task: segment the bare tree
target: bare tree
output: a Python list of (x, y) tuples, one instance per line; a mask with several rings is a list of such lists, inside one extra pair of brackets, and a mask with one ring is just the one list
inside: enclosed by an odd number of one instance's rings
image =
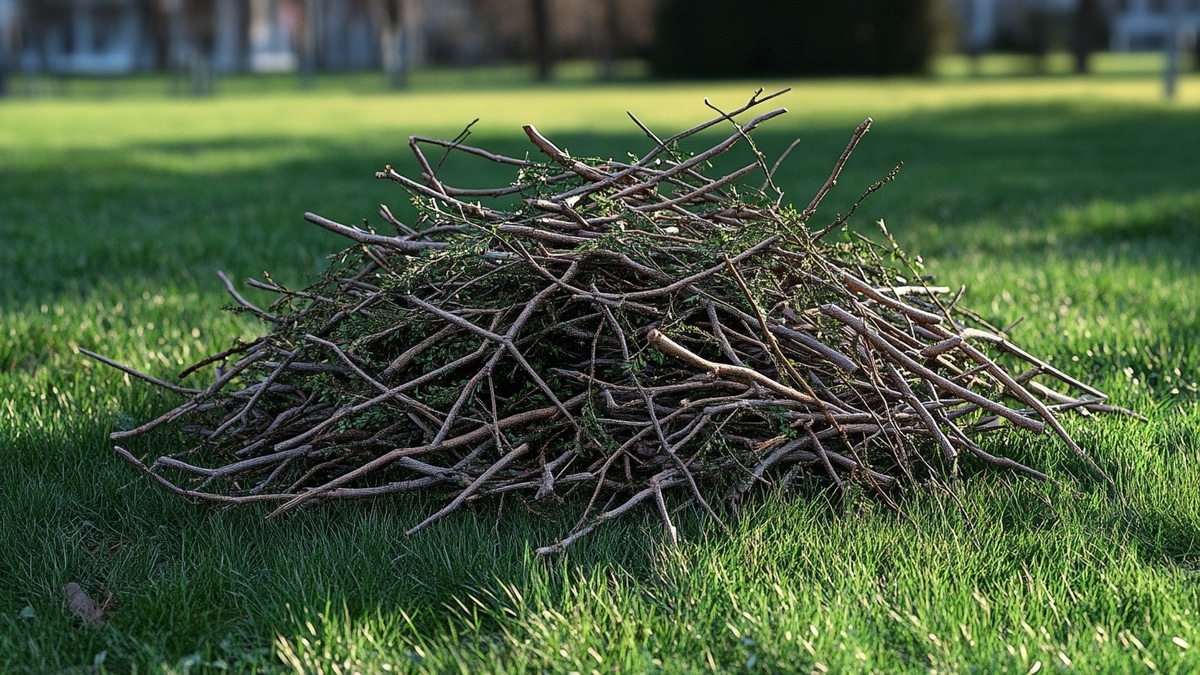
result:
[(191, 49), (188, 64), (192, 94), (199, 95), (212, 93), (213, 85), (213, 61), (216, 37), (215, 15), (215, 3), (211, 0), (186, 0), (182, 5), (188, 37)]
[(324, 12), (324, 2), (320, 0), (305, 0), (302, 24), (300, 31), (300, 65), (302, 86), (308, 88), (313, 86), (318, 65), (317, 58), (318, 42), (321, 36), (321, 24)]
[(1098, 0), (1077, 0), (1075, 11), (1073, 49), (1074, 56), (1075, 72), (1081, 74), (1088, 73), (1090, 69), (1090, 56), (1094, 49), (1098, 15), (1099, 11)]
[(394, 88), (402, 88), (407, 85), (409, 68), (408, 31), (409, 9), (405, 0), (371, 0), (369, 6), (374, 23), (379, 26), (382, 62), (390, 86)]
[(616, 76), (616, 64), (620, 48), (621, 30), (618, 0), (604, 0), (603, 6), (604, 16), (605, 35), (604, 50), (602, 58), (602, 76), (604, 80), (613, 80)]
[(8, 93), (8, 78), (11, 58), (16, 51), (16, 37), (20, 24), (20, 6), (13, 6), (9, 8), (10, 14), (5, 16), (6, 5), (0, 3), (0, 97), (5, 97)]
[(163, 0), (136, 0), (135, 7), (141, 27), (139, 40), (150, 44), (154, 57), (154, 68), (159, 71), (166, 72), (170, 66), (169, 37), (170, 33), (168, 8)]
[(1171, 25), (1165, 37), (1166, 56), (1164, 74), (1165, 95), (1169, 99), (1173, 99), (1176, 94), (1181, 55), (1188, 37), (1185, 25), (1185, 7), (1184, 0), (1171, 0), (1168, 6), (1168, 10), (1172, 17)]
[(550, 23), (550, 15), (547, 0), (531, 0), (530, 8), (532, 17), (533, 54), (538, 79), (544, 81), (551, 79), (553, 66), (552, 41)]

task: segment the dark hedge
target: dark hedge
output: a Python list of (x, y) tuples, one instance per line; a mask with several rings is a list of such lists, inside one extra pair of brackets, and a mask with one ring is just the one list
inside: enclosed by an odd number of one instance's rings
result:
[(938, 0), (744, 0), (736, 3), (725, 0), (664, 0), (658, 19), (658, 39), (650, 54), (652, 68), (657, 76), (680, 78), (718, 78), (756, 76), (821, 75), (886, 75), (924, 73), (950, 25), (943, 20)]

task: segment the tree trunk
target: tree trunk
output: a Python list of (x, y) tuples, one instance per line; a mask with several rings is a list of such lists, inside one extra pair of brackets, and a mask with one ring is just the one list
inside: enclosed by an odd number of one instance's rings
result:
[(409, 61), (407, 53), (406, 26), (406, 14), (403, 0), (371, 0), (370, 9), (374, 21), (380, 28), (380, 40), (382, 64), (390, 87), (398, 89), (407, 86)]
[(1073, 48), (1076, 74), (1084, 74), (1090, 72), (1090, 57), (1094, 47), (1098, 10), (1098, 0), (1077, 0), (1075, 14)]
[(323, 14), (323, 3), (319, 0), (306, 0), (304, 5), (303, 22), (300, 33), (300, 45), (301, 59), (300, 66), (302, 87), (310, 88), (314, 85), (317, 66), (317, 48), (320, 24)]
[(1185, 8), (1183, 0), (1172, 0), (1168, 10), (1172, 13), (1172, 24), (1166, 37), (1166, 64), (1164, 74), (1165, 95), (1168, 99), (1172, 99), (1176, 96), (1178, 78), (1180, 67), (1180, 61), (1186, 37), (1184, 25)]
[[(0, 98), (6, 97), (9, 92), (8, 82), (10, 63), (10, 53), (15, 53), (14, 36), (20, 25), (20, 16), (18, 12), (12, 16), (13, 26), (0, 26)], [(20, 12), (19, 8), (15, 11)]]
[(617, 61), (620, 50), (620, 20), (618, 6), (618, 0), (604, 0), (604, 21), (606, 36), (602, 61), (602, 78), (607, 81), (615, 80), (616, 76), (616, 69)]
[(533, 53), (538, 80), (547, 81), (551, 79), (553, 67), (553, 60), (550, 30), (549, 13), (547, 0), (531, 0), (533, 43)]
[(184, 9), (192, 52), (189, 64), (190, 83), (191, 93), (196, 96), (211, 94), (213, 90), (213, 58), (215, 50), (215, 3), (211, 0), (187, 0), (184, 4)]
[(149, 43), (153, 51), (153, 67), (156, 71), (165, 72), (169, 66), (169, 18), (161, 3), (157, 0), (138, 0), (136, 8), (141, 26), (141, 31), (138, 42), (145, 41)]

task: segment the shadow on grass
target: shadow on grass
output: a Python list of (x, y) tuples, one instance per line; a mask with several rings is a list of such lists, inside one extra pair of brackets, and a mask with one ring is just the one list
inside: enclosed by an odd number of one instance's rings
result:
[[(537, 561), (530, 550), (567, 532), (579, 511), (580, 501), (526, 504), (516, 499), (466, 508), (412, 537), (403, 532), (441, 504), (429, 496), (322, 504), (276, 520), (264, 521), (265, 507), (222, 508), (169, 496), (112, 454), (107, 436), (125, 409), (150, 417), (172, 403), (135, 385), (113, 409), (91, 419), (64, 417), (40, 431), (5, 430), (6, 471), (0, 478), (0, 494), (12, 495), (0, 517), (9, 545), (22, 555), (0, 559), (0, 599), (6, 607), (29, 607), (31, 615), (15, 623), (14, 662), (54, 670), (81, 666), (103, 651), (109, 668), (122, 670), (147, 658), (256, 667), (272, 662), (270, 648), (277, 636), (302, 636), (311, 620), (329, 632), (343, 611), (353, 621), (381, 616), (404, 625), (396, 631), (410, 638), (446, 637), (451, 625), (485, 631), (477, 640), (504, 640), (497, 617), (486, 611), (472, 619), (471, 598), (482, 599), (487, 609), (528, 608), (512, 594), (528, 598), (528, 607), (562, 611), (576, 601), (571, 585), (609, 578), (615, 593), (646, 593), (639, 602), (666, 612), (691, 601), (686, 592), (704, 585), (686, 581), (689, 567), (663, 557), (661, 526), (651, 513), (623, 519), (576, 543), (566, 556)], [(878, 575), (877, 583), (913, 572), (902, 568), (915, 554), (874, 550), (870, 536), (927, 541), (1001, 537), (977, 543), (986, 553), (964, 568), (966, 586), (995, 590), (1021, 575), (1024, 564), (1057, 554), (1045, 546), (1059, 535), (1086, 531), (1109, 547), (1134, 548), (1148, 565), (1195, 566), (1200, 535), (1194, 515), (1151, 504), (1124, 509), (1111, 499), (1069, 495), (1023, 479), (998, 476), (977, 466), (965, 482), (981, 521), (961, 517), (950, 500), (919, 488), (900, 501), (910, 517), (898, 518), (872, 499), (861, 497), (846, 516), (814, 482), (791, 494), (759, 495), (745, 502), (743, 516), (727, 518), (735, 533), (728, 538), (693, 511), (679, 514), (687, 560), (702, 570), (727, 558), (740, 579), (808, 578), (841, 570)], [(1087, 470), (1057, 443), (1022, 438), (988, 445), (991, 450), (1087, 479)], [(90, 631), (62, 609), (62, 584), (73, 580), (99, 600), (112, 593), (114, 603), (105, 628)], [(852, 546), (841, 552), (779, 549), (776, 543), (802, 532), (814, 547), (824, 531)], [(179, 448), (171, 434), (159, 434), (132, 447), (152, 456)], [(357, 637), (321, 634), (327, 644), (353, 651)], [(835, 569), (814, 571), (813, 554)]]
[[(503, 587), (522, 588), (529, 584), (534, 547), (555, 541), (569, 531), (583, 504), (509, 500), (467, 507), (412, 538), (403, 533), (442, 505), (441, 498), (427, 495), (321, 504), (275, 520), (262, 520), (270, 508), (256, 505), (228, 508), (172, 497), (113, 454), (107, 435), (128, 410), (139, 420), (165, 411), (170, 402), (136, 384), (115, 409), (90, 419), (60, 415), (43, 429), (1, 428), (6, 470), (0, 477), (0, 494), (7, 495), (0, 519), (9, 553), (0, 558), (0, 602), (4, 614), (29, 607), (14, 627), (24, 639), (14, 644), (16, 663), (52, 671), (88, 665), (91, 655), (107, 652), (107, 668), (125, 670), (147, 657), (175, 659), (195, 655), (205, 662), (255, 657), (280, 633), (288, 634), (300, 608), (334, 606), (357, 616), (403, 612), (417, 631), (435, 634), (446, 627), (446, 609), (470, 594), (503, 596)], [(618, 567), (644, 578), (649, 576), (653, 535), (643, 531), (645, 519), (634, 516), (572, 546), (565, 570)], [(63, 584), (74, 581), (99, 602), (111, 595), (105, 627), (92, 631), (63, 609)], [(165, 432), (129, 447), (153, 457), (185, 447), (186, 440)]]
[[(308, 209), (351, 224), (366, 218), (381, 228), (376, 205), (387, 202), (404, 219), (414, 218), (409, 199), (397, 188), (375, 180), (372, 173), (389, 162), (410, 175), (420, 175), (402, 139), (357, 138), (353, 142), (257, 136), (137, 145), (112, 151), (64, 151), (60, 164), (42, 157), (23, 169), (17, 161), (8, 165), (0, 192), (0, 234), (13, 243), (0, 258), (0, 290), (7, 298), (45, 301), (120, 278), (206, 280), (220, 266), (240, 276), (259, 275), (264, 268), (295, 283), (311, 277), (325, 255), (343, 244), (300, 219)], [(1022, 255), (1050, 246), (1072, 254), (1123, 255), (1147, 241), (1195, 265), (1198, 191), (1188, 172), (1200, 134), (1187, 113), (1115, 107), (1100, 114), (1086, 106), (1013, 104), (921, 113), (895, 120), (878, 120), (813, 222), (821, 225), (847, 209), (862, 191), (899, 161), (906, 163), (897, 180), (867, 201), (857, 216), (857, 230), (870, 233), (876, 220), (885, 219), (905, 247), (924, 255), (979, 249), (1000, 256)], [(756, 133), (759, 147), (773, 159), (798, 135), (803, 141), (775, 177), (792, 203), (806, 205), (846, 142), (852, 127), (807, 126), (802, 111)], [(565, 134), (554, 140), (577, 156), (624, 157), (626, 152), (645, 152), (651, 143), (634, 129), (627, 134)], [(477, 187), (504, 185), (516, 178), (513, 170), (454, 157), (443, 169), (448, 181)], [(509, 138), (471, 137), (470, 142), (519, 158), (531, 150), (516, 128)], [(749, 163), (750, 153), (742, 146), (723, 159), (715, 171)], [(684, 148), (698, 150), (727, 130), (722, 130)]]

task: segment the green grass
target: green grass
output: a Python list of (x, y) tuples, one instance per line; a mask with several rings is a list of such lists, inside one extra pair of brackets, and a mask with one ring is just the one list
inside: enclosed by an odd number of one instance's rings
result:
[[(967, 284), (966, 304), (1003, 323), (1024, 317), (1015, 339), (1148, 416), (1148, 423), (1113, 417), (1070, 421), (1072, 431), (1114, 478), (1115, 487), (1098, 487), (1052, 438), (994, 438), (988, 447), (1046, 467), (1069, 490), (974, 470), (966, 485), (969, 517), (940, 496), (916, 490), (904, 500), (905, 519), (864, 499), (844, 514), (818, 491), (770, 494), (743, 507), (728, 537), (695, 514), (682, 513), (683, 544), (667, 548), (654, 517), (621, 520), (552, 560), (529, 553), (568, 530), (574, 510), (509, 502), (459, 513), (416, 537), (402, 535), (434, 505), (421, 499), (347, 503), (264, 523), (257, 507), (223, 510), (177, 500), (137, 476), (114, 456), (106, 434), (164, 411), (173, 401), (78, 355), (87, 347), (163, 377), (261, 327), (229, 313), (216, 268), (240, 279), (270, 273), (289, 285), (311, 279), (341, 242), (300, 220), (305, 209), (348, 223), (372, 215), (381, 201), (403, 211), (405, 197), (371, 175), (386, 162), (409, 170), (407, 134), (452, 136), (477, 116), (472, 142), (501, 152), (525, 153), (519, 124), (531, 123), (577, 155), (620, 155), (647, 149), (625, 109), (665, 134), (709, 117), (702, 98), (731, 109), (760, 83), (517, 86), (464, 81), (388, 95), (354, 82), (304, 92), (281, 86), (263, 94), (228, 92), (205, 100), (83, 96), (0, 101), (0, 583), (0, 672), (93, 671), (436, 671), (771, 671), (1192, 672), (1200, 667), (1200, 345), (1200, 281), (1199, 78), (1185, 78), (1176, 102), (1163, 102), (1158, 77), (1132, 67), (1103, 77), (1004, 77), (776, 82), (796, 88), (782, 102), (793, 111), (758, 134), (759, 147), (775, 156), (797, 135), (804, 139), (779, 176), (793, 201), (806, 204), (857, 123), (868, 114), (877, 120), (818, 219), (828, 220), (902, 159), (901, 176), (862, 207), (856, 227), (869, 233), (878, 218), (947, 285)], [(106, 626), (91, 630), (66, 613), (61, 587), (72, 580), (114, 605)], [(461, 181), (490, 186), (504, 177), (481, 167), (449, 165)], [(167, 451), (163, 437), (138, 450)]]

